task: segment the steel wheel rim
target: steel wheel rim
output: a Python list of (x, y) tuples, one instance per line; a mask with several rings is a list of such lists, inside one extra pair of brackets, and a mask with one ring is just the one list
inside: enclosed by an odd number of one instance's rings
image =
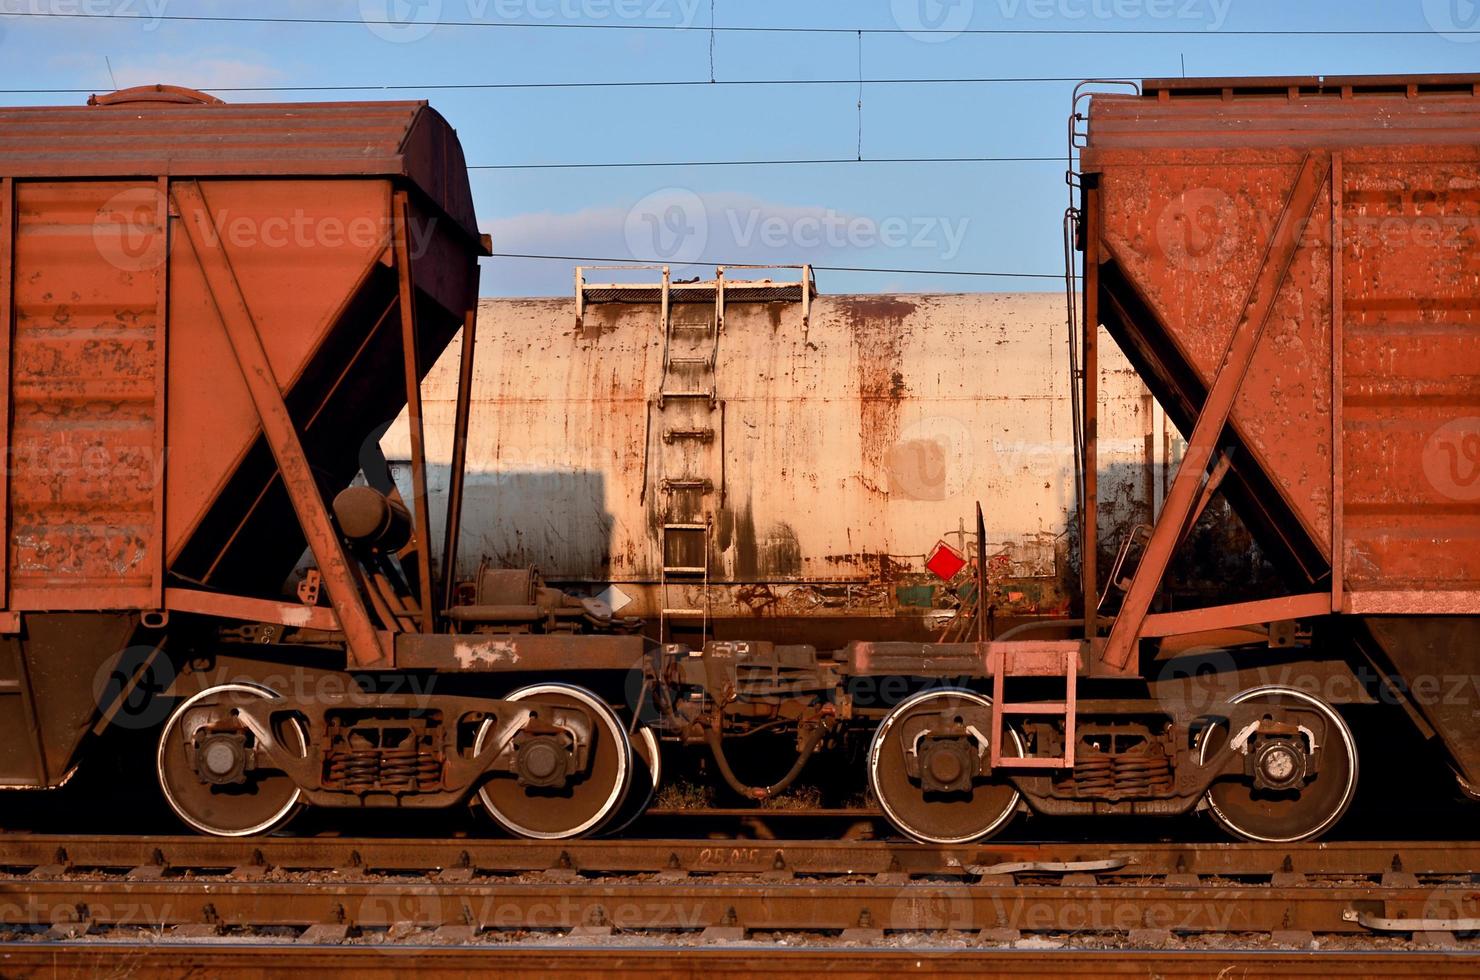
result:
[[(1231, 814), (1227, 799), (1221, 807), (1214, 793), (1221, 787), (1242, 786), (1238, 781), (1226, 781), (1212, 785), (1203, 796), (1211, 817), (1224, 830), (1241, 839), (1261, 843), (1293, 843), (1318, 837), (1339, 822), (1348, 810), (1355, 795), (1359, 769), (1359, 762), (1355, 741), (1350, 729), (1333, 706), (1322, 700), (1293, 688), (1271, 685), (1242, 691), (1228, 702), (1238, 704), (1261, 697), (1278, 696), (1300, 702), (1317, 710), (1328, 723), (1326, 753), (1334, 740), (1345, 747), (1346, 771), (1345, 783), (1338, 795), (1335, 806), (1315, 827), (1288, 835), (1275, 835), (1254, 831), (1239, 825), (1238, 816)], [(1210, 734), (1203, 737), (1199, 759), (1205, 763), (1212, 740)], [(1311, 787), (1318, 785), (1321, 777), (1319, 773)], [(1336, 739), (1331, 738), (1331, 729), (1335, 729)]]
[[(655, 796), (661, 780), (662, 768), (660, 746), (656, 735), (648, 725), (638, 727), (634, 737), (629, 736), (633, 752), (633, 783), (610, 825), (604, 828), (603, 832), (612, 835), (619, 834), (644, 814)], [(644, 766), (651, 779), (641, 779)]]
[[(171, 758), (174, 748), (183, 752), (183, 746), (179, 744), (177, 726), (185, 713), (202, 700), (232, 693), (249, 695), (267, 700), (276, 700), (280, 697), (268, 687), (249, 683), (231, 683), (205, 689), (190, 697), (172, 712), (161, 734), (156, 751), (156, 776), (167, 804), (183, 822), (201, 833), (224, 837), (243, 837), (263, 833), (283, 824), (301, 809), (302, 789), (291, 783), (291, 777), (281, 774), (292, 786), (292, 790), (283, 804), (265, 818), (247, 827), (225, 828), (210, 824), (197, 814), (192, 813), (171, 788), (167, 770), (179, 765), (180, 760)], [(302, 722), (294, 717), (290, 729), (298, 736), (298, 757), (307, 758), (308, 737)], [(176, 787), (183, 793), (184, 787)]]
[[(939, 689), (919, 692), (897, 705), (880, 724), (872, 739), (868, 755), (868, 773), (870, 789), (892, 825), (902, 833), (921, 843), (946, 845), (968, 843), (983, 839), (1001, 830), (1015, 816), (1022, 794), (1009, 783), (983, 783), (974, 788), (973, 799), (984, 790), (1006, 789), (1007, 793), (1000, 801), (985, 808), (989, 814), (996, 813), (984, 826), (964, 834), (950, 835), (933, 834), (923, 830), (899, 813), (898, 802), (890, 804), (888, 787), (881, 785), (880, 762), (894, 726), (922, 703), (930, 700), (947, 698), (989, 708), (992, 701), (983, 695), (963, 689)], [(1021, 737), (1012, 729), (1003, 727), (1008, 732), (1019, 756), (1024, 753)]]
[[(531, 839), (565, 839), (595, 832), (610, 820), (619, 807), (630, 786), (633, 767), (633, 750), (623, 726), (614, 711), (591, 692), (578, 686), (558, 683), (546, 683), (521, 688), (502, 700), (513, 701), (541, 698), (558, 702), (563, 698), (590, 710), (599, 723), (599, 729), (606, 737), (600, 738), (596, 749), (599, 756), (591, 764), (592, 774), (609, 769), (610, 792), (596, 795), (591, 813), (574, 826), (552, 830), (529, 826), (526, 819), (509, 814), (509, 803), (518, 801), (519, 797), (509, 796), (501, 804), (493, 799), (494, 793), (506, 786), (515, 786), (513, 779), (496, 776), (479, 787), (478, 798), (492, 819), (511, 834)], [(474, 748), (475, 754), (481, 751), (492, 724), (486, 723), (480, 727)], [(553, 797), (547, 797), (549, 806), (560, 807), (561, 803)]]

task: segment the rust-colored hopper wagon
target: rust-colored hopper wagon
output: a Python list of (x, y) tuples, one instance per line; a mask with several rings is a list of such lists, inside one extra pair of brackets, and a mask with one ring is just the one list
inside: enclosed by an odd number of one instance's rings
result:
[[(580, 697), (530, 707), (451, 701), (412, 724), (407, 700), (367, 693), (394, 666), (452, 659), (451, 643), (398, 650), (398, 641), (431, 631), (446, 601), (425, 558), (426, 494), (402, 501), (391, 485), (377, 439), (410, 400), (416, 415), (419, 377), (472, 317), (485, 242), (478, 233), (462, 150), (453, 129), (424, 102), (233, 106), (197, 92), (156, 85), (93, 99), (88, 106), (0, 110), (0, 412), (9, 463), (0, 486), (8, 547), (0, 575), (0, 782), (15, 787), (60, 785), (79, 761), (86, 736), (131, 711), (172, 710), (156, 758), (165, 797), (184, 820), (203, 831), (233, 835), (268, 829), (321, 791), (329, 803), (449, 803), (486, 770), (474, 758), (510, 757), (522, 746), (503, 729), (543, 712), (546, 727)], [(605, 738), (598, 753), (613, 774), (577, 827), (626, 789), (626, 739)], [(606, 716), (588, 711), (569, 723), (585, 764), (591, 728)], [(360, 686), (320, 683), (349, 666), (373, 667)], [(313, 568), (293, 593), (284, 586), (307, 547)], [(534, 764), (551, 766), (548, 742), (534, 738)], [(446, 759), (443, 746), (462, 738), (461, 758)]]

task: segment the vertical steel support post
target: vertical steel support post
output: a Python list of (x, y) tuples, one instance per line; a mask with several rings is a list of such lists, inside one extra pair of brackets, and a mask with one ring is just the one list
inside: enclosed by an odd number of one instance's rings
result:
[[(15, 181), (8, 177), (0, 181), (0, 437), (8, 448), (11, 442), (11, 418), (13, 326), (13, 286), (15, 263)], [(0, 609), (9, 609), (9, 571), (11, 531), (8, 499), (12, 467), (6, 466), (0, 476), (0, 528), (3, 532), (3, 540), (0, 544)]]
[(1344, 603), (1344, 464), (1343, 460), (1344, 330), (1343, 292), (1344, 284), (1343, 159), (1339, 151), (1332, 154), (1331, 173), (1331, 348), (1331, 401), (1332, 427), (1330, 528), (1331, 573), (1331, 612), (1341, 613)]
[(419, 342), (409, 241), (409, 205), (406, 191), (397, 191), (393, 198), (394, 247), (399, 289), (399, 306), (405, 378), (413, 487), (413, 509), (415, 525), (415, 550), (417, 557), (421, 632), (434, 632), (436, 611), (434, 607), (430, 542), (430, 517), (419, 355)]
[(1083, 507), (1081, 515), (1081, 587), (1084, 609), (1084, 635), (1091, 642), (1098, 636), (1097, 610), (1099, 602), (1097, 561), (1098, 535), (1097, 478), (1098, 390), (1099, 272), (1100, 198), (1097, 175), (1085, 175), (1083, 186), (1084, 257), (1083, 262), (1083, 325), (1081, 369), (1082, 375), (1081, 410), (1083, 414)]
[(441, 575), (441, 609), (449, 609), (453, 603), (465, 479), (476, 339), (479, 290), (479, 263), (475, 258), (472, 263), (470, 295), (463, 325), (454, 423), (452, 456), (450, 468)]
[(206, 289), (231, 345), (256, 412), (302, 530), (317, 563), (353, 661), (359, 666), (386, 665), (390, 658), (380, 642), (327, 509), (247, 303), (214, 224), (203, 191), (197, 181), (183, 180), (172, 183), (171, 194), (200, 268)]
[(168, 415), (167, 396), (168, 389), (169, 287), (170, 222), (169, 177), (160, 175), (157, 179), (157, 247), (159, 251), (158, 263), (155, 267), (158, 278), (156, 308), (157, 324), (155, 338), (156, 377), (154, 459), (154, 535), (149, 547), (153, 558), (155, 608), (164, 609), (165, 553), (167, 549), (166, 516), (168, 447), (167, 442)]
[(1186, 521), (1199, 496), (1207, 470), (1296, 253), (1330, 168), (1327, 155), (1309, 154), (1304, 159), (1280, 215), (1202, 407), (1164, 507), (1110, 634), (1102, 660), (1112, 668), (1123, 669), (1129, 663), (1139, 641), (1141, 629)]

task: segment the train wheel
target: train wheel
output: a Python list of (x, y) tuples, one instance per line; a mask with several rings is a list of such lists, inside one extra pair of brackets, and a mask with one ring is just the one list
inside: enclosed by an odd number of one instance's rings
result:
[[(254, 740), (251, 731), (220, 723), (230, 719), (233, 705), (256, 700), (275, 700), (279, 696), (267, 687), (246, 683), (232, 683), (206, 689), (190, 697), (171, 714), (159, 739), (156, 757), (157, 777), (166, 800), (179, 818), (198, 831), (216, 836), (239, 837), (267, 832), (287, 822), (300, 808), (301, 791), (287, 773), (271, 769), (242, 770)], [(282, 744), (301, 758), (307, 756), (308, 736), (303, 723), (295, 718), (275, 734)]]
[[(1358, 758), (1353, 734), (1337, 711), (1325, 701), (1291, 688), (1270, 686), (1247, 690), (1230, 699), (1231, 703), (1257, 703), (1272, 706), (1301, 706), (1315, 709), (1326, 721), (1326, 744), (1315, 747), (1319, 753), (1316, 777), (1307, 783), (1299, 780), (1304, 767), (1298, 753), (1272, 746), (1255, 764), (1266, 766), (1272, 779), (1290, 778), (1293, 788), (1284, 791), (1256, 788), (1251, 777), (1221, 780), (1210, 787), (1205, 797), (1211, 817), (1228, 832), (1247, 841), (1274, 843), (1294, 842), (1316, 838), (1334, 826), (1347, 810), (1355, 794), (1358, 772)], [(1224, 745), (1230, 734), (1226, 725), (1218, 725), (1204, 736), (1200, 753), (1203, 761)]]
[(607, 835), (614, 835), (623, 831), (642, 815), (651, 803), (661, 780), (661, 759), (659, 742), (655, 734), (649, 726), (641, 726), (630, 739), (633, 751), (634, 770), (631, 785), (618, 811), (604, 831)]
[[(910, 718), (945, 714), (953, 710), (990, 708), (990, 699), (968, 690), (950, 689), (921, 692), (900, 703), (881, 723), (872, 740), (868, 758), (870, 784), (874, 795), (892, 824), (904, 834), (922, 843), (957, 844), (984, 838), (1002, 829), (1013, 817), (1021, 797), (1017, 789), (1005, 781), (974, 782), (969, 793), (934, 793), (925, 791), (919, 780), (911, 777), (906, 770), (907, 730)], [(977, 752), (987, 751), (985, 726), (974, 725)], [(1021, 756), (1024, 751), (1020, 736), (1010, 729), (1013, 744), (1010, 753)], [(941, 761), (948, 768), (959, 762), (947, 754)]]
[[(522, 787), (512, 775), (495, 775), (480, 788), (478, 796), (490, 816), (504, 829), (518, 836), (535, 839), (564, 839), (595, 833), (615, 815), (629, 788), (633, 771), (633, 750), (620, 719), (606, 703), (585, 688), (550, 682), (520, 689), (504, 699), (509, 701), (536, 700), (589, 710), (596, 721), (589, 770), (560, 788)], [(483, 725), (475, 744), (475, 752), (481, 750), (491, 725)]]

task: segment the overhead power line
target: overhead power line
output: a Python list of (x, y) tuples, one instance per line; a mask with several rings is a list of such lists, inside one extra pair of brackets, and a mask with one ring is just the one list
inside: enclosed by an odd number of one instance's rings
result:
[(1064, 154), (1053, 156), (920, 157), (916, 158), (841, 158), (677, 161), (638, 161), (571, 163), (487, 164), (468, 165), (467, 170), (549, 170), (687, 167), (725, 167), (860, 164), (952, 164), (1046, 162), (1064, 165), (1066, 161)]
[[(1219, 29), (1215, 32), (1196, 28), (967, 28), (949, 33), (953, 35), (1179, 36), (1296, 37), (1323, 36), (1438, 36), (1434, 29), (1329, 28), (1325, 29)], [(437, 19), (434, 26), (454, 28), (601, 30), (715, 33), (874, 35), (918, 35), (929, 31), (898, 28), (736, 26), (636, 23), (564, 23)], [(93, 14), (81, 12), (20, 11), (0, 13), (4, 17), (164, 22), (329, 25), (407, 27), (417, 22), (392, 19), (173, 14)], [(1445, 36), (1480, 35), (1480, 29), (1445, 29)]]
[[(1025, 76), (1012, 77), (797, 79), (643, 80), (549, 82), (490, 82), (402, 84), (289, 85), (231, 86), (209, 87), (210, 92), (255, 93), (260, 92), (335, 92), (562, 89), (781, 86), (820, 86), (966, 84), (1080, 83), (1084, 78), (1077, 76)], [(88, 94), (97, 90), (90, 88), (0, 88), (0, 94)]]
[[(1064, 273), (1031, 273), (998, 271), (836, 266), (812, 264), (811, 268), (816, 271), (862, 273), (1009, 278), (1064, 280)], [(604, 263), (621, 263), (666, 264), (671, 266), (716, 265), (746, 265), (750, 263), (703, 260), (684, 262), (626, 257), (562, 255), (527, 253), (493, 252), (491, 257), (496, 258)]]

